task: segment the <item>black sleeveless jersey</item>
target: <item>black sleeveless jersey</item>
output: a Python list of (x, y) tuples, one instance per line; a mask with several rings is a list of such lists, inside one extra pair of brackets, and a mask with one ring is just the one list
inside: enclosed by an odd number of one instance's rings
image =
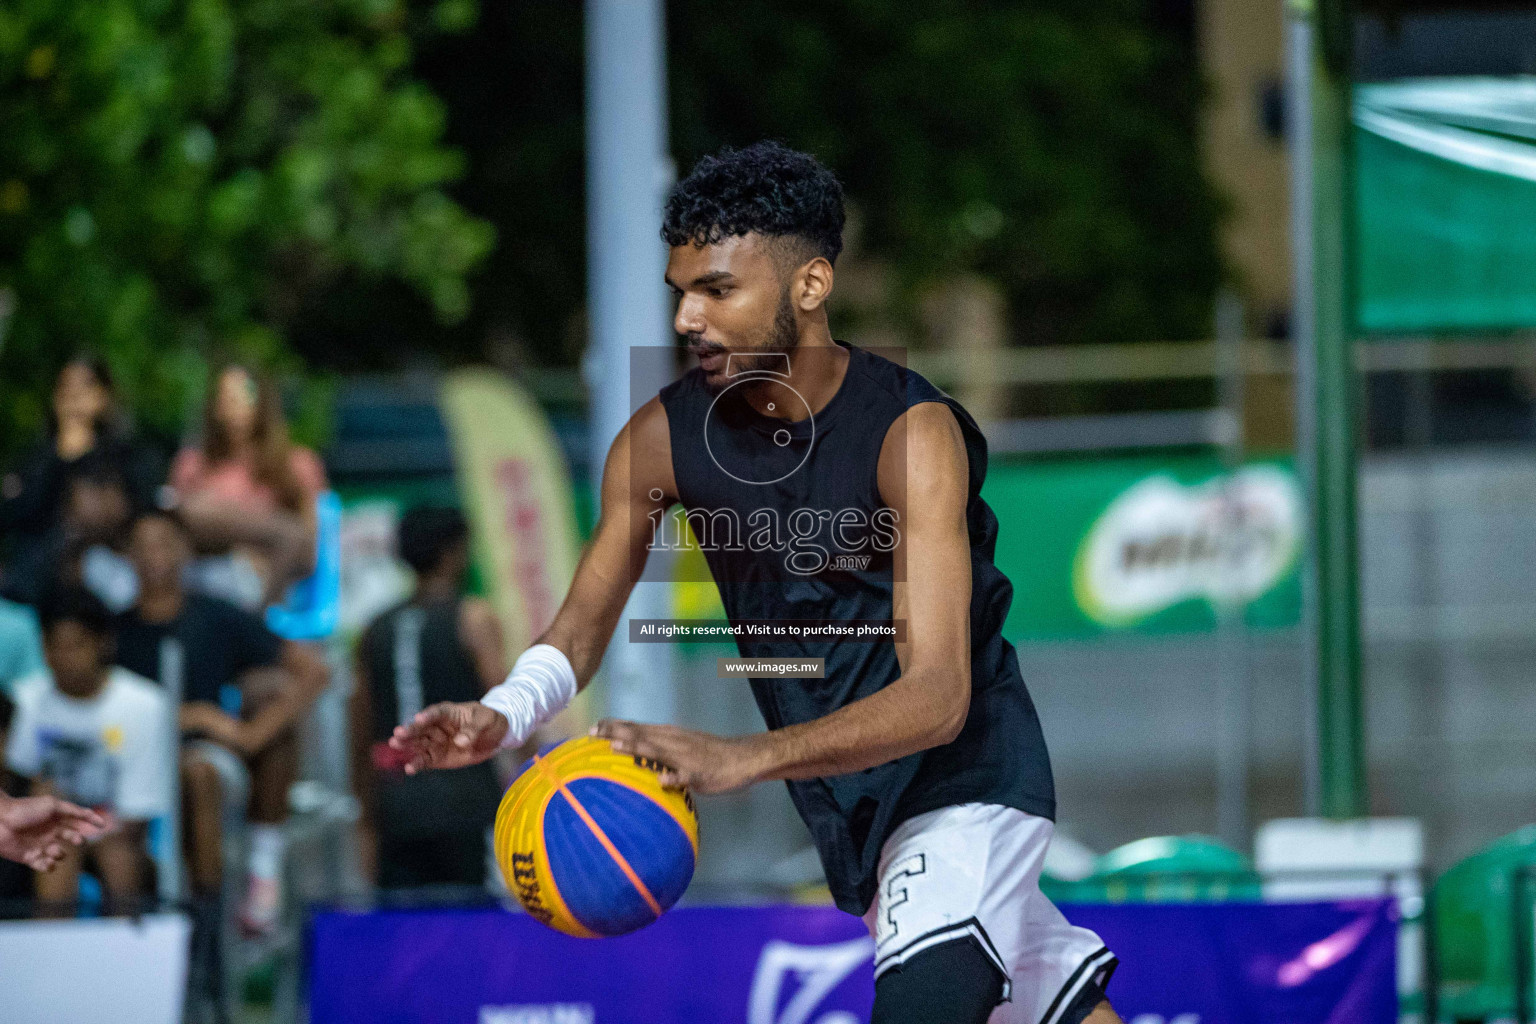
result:
[[(703, 371), (696, 367), (659, 393), (668, 418), (673, 467), (680, 501), (717, 585), (729, 619), (876, 620), (892, 619), (895, 540), (903, 526), (878, 494), (877, 461), (888, 429), (909, 406), (932, 401), (948, 404), (962, 427), (969, 469), (967, 520), (971, 557), (971, 705), (963, 730), (953, 742), (849, 775), (787, 783), (793, 800), (815, 839), (833, 896), (841, 909), (861, 915), (874, 897), (880, 848), (895, 825), (917, 814), (969, 801), (1001, 804), (1053, 819), (1054, 787), (1043, 735), (1012, 647), (1000, 633), (1012, 599), (1012, 585), (993, 563), (998, 519), (979, 495), (988, 462), (984, 437), (965, 408), (919, 374), (865, 349), (838, 341), (850, 353), (845, 377), (834, 397), (815, 415), (793, 422), (758, 414), (731, 383), (716, 397), (704, 384)], [(736, 642), (743, 657), (824, 658), (825, 679), (767, 678), (751, 680), (755, 700), (770, 730), (816, 719), (880, 690), (901, 675), (894, 644), (827, 638), (770, 641), (739, 634)], [(772, 390), (791, 402), (804, 402), (785, 384)]]
[[(437, 702), (477, 702), (483, 691), (470, 654), (459, 637), (461, 600), (423, 604), (404, 602), (375, 619), (361, 640), (359, 655), (366, 668), (372, 708), (371, 739), (376, 748), (386, 744), (396, 725), (409, 721), (418, 711)], [(467, 767), (407, 775), (398, 771), (375, 773), (379, 834), (392, 839), (415, 840), (462, 833), (477, 834), (493, 821), (501, 794), (493, 766), (488, 762)]]

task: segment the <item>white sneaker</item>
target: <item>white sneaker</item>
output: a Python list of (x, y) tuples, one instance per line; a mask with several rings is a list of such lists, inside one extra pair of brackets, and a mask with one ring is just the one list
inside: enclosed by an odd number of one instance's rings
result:
[(281, 912), (281, 887), (278, 878), (250, 873), (248, 877), (247, 890), (239, 914), (241, 929), (249, 937), (268, 937), (276, 930)]

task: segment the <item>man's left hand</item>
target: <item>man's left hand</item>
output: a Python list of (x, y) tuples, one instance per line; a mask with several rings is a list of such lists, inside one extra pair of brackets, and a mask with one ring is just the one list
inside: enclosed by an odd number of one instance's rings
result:
[(662, 784), (669, 788), (686, 788), (701, 794), (726, 792), (746, 787), (759, 780), (751, 737), (728, 738), (669, 725), (655, 725), (605, 719), (592, 728), (591, 735), (607, 738), (617, 752), (649, 759), (659, 763)]

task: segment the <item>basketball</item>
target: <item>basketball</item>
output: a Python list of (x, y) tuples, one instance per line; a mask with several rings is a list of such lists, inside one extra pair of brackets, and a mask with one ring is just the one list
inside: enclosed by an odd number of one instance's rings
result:
[(685, 791), (663, 789), (657, 767), (643, 759), (617, 753), (606, 739), (582, 736), (543, 749), (523, 766), (501, 801), (495, 821), (494, 852), (508, 888), (531, 916), (560, 932), (583, 938), (618, 936), (648, 925), (679, 900), (692, 878), (698, 850), (698, 820), (691, 796)]

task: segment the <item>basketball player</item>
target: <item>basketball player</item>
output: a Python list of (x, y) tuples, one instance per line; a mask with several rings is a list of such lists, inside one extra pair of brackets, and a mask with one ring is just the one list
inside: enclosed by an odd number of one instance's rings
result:
[(1052, 776), (1040, 726), (1010, 644), (1001, 635), (1013, 588), (992, 562), (999, 521), (979, 495), (986, 468), (986, 443), (971, 416), (952, 398), (896, 362), (830, 337), (826, 310), (845, 223), (841, 187), (811, 156), (765, 142), (703, 159), (668, 199), (662, 233), (671, 250), (665, 279), (678, 298), (674, 326), (700, 364), (634, 413), (610, 448), (601, 482), (601, 519), (555, 621), (482, 702), (433, 705), (396, 731), (391, 743), (410, 756), (408, 770), (468, 765), (522, 741), (591, 679), (652, 545), (677, 532), (670, 508), (682, 504), (732, 620), (891, 620), (905, 625), (905, 636), (872, 643), (841, 638), (737, 639), (743, 657), (824, 658), (824, 678), (753, 678), (752, 687), (768, 731), (726, 738), (671, 726), (605, 720), (594, 729), (618, 750), (662, 763), (663, 782), (711, 794), (782, 778), (813, 835), (837, 906), (864, 917), (876, 940), (874, 1024), (1110, 1024), (1119, 1020), (1102, 993), (1117, 960), (1093, 932), (1070, 925), (1037, 888), (1055, 811)]

